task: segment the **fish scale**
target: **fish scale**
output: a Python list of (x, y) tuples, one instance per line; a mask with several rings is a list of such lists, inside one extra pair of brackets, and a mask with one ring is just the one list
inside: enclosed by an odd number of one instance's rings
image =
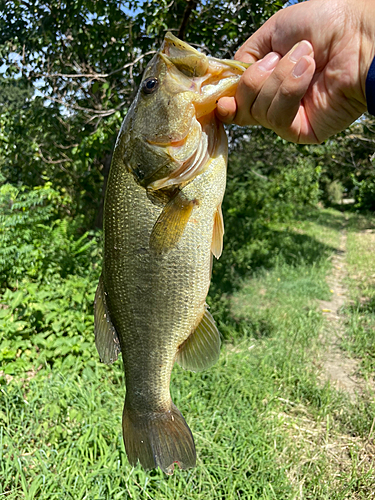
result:
[[(225, 181), (225, 164), (221, 161), (218, 169), (222, 170), (213, 183), (212, 172), (208, 172), (188, 186), (204, 200), (194, 214), (194, 221), (189, 222), (180, 243), (167, 255), (156, 257), (139, 250), (148, 246), (151, 231), (162, 210), (148, 200), (145, 190), (137, 185), (121, 162), (112, 172), (123, 171), (122, 175), (111, 174), (119, 178), (109, 178), (106, 202), (104, 269), (103, 277), (106, 290), (110, 290), (107, 299), (114, 325), (119, 335), (122, 351), (128, 355), (124, 359), (126, 379), (129, 383), (128, 392), (133, 381), (136, 386), (140, 381), (148, 398), (155, 394), (155, 404), (169, 404), (169, 379), (177, 348), (187, 337), (197, 325), (197, 316), (202, 316), (210, 279), (210, 251), (213, 228), (214, 212), (224, 193)], [(153, 374), (150, 387), (144, 388), (148, 370)], [(148, 351), (151, 344), (155, 352), (161, 353), (162, 359)], [(140, 367), (136, 361), (142, 357), (146, 359)], [(199, 190), (198, 184), (207, 188)], [(211, 217), (207, 213), (207, 209), (211, 211)], [(115, 246), (121, 250), (113, 251)], [(132, 363), (134, 355), (136, 362)]]
[[(227, 140), (223, 127), (213, 114), (217, 99), (223, 95), (233, 95), (240, 75), (246, 69), (238, 63), (208, 58), (169, 33), (160, 51), (147, 66), (143, 79), (147, 86), (142, 86), (121, 128), (114, 152), (107, 187), (104, 212), (104, 265), (95, 300), (95, 330), (96, 344), (102, 361), (110, 363), (117, 359), (120, 343), (125, 374), (126, 393), (123, 417), (123, 432), (125, 447), (130, 463), (135, 465), (138, 460), (145, 469), (158, 467), (170, 475), (176, 462), (182, 469), (195, 466), (196, 455), (193, 437), (183, 417), (172, 401), (169, 390), (171, 373), (175, 360), (185, 368), (196, 371), (207, 368), (217, 361), (220, 350), (220, 335), (205, 303), (211, 277), (212, 253), (217, 257), (221, 254), (223, 230), (221, 206), (226, 184)], [(176, 158), (169, 155), (167, 137), (178, 140), (179, 153)], [(160, 113), (156, 118), (162, 126), (158, 129), (147, 112), (157, 113), (160, 102)], [(200, 92), (206, 77), (210, 80), (210, 92)], [(194, 110), (200, 110), (201, 119), (193, 121)], [(217, 84), (215, 88), (211, 73), (216, 75)], [(188, 135), (194, 125), (194, 138)], [(220, 82), (220, 70), (226, 74)]]

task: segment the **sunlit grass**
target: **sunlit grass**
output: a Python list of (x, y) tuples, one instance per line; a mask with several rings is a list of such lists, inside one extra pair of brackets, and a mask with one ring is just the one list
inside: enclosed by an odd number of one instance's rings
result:
[(348, 258), (348, 273), (347, 280), (352, 301), (346, 308), (347, 316), (347, 333), (343, 340), (343, 347), (362, 360), (361, 366), (363, 374), (371, 379), (374, 385), (375, 357), (375, 216), (352, 216), (348, 227), (347, 244)]
[[(375, 488), (374, 470), (371, 460), (371, 441), (367, 441), (375, 408), (372, 400), (365, 396), (353, 404), (347, 396), (319, 382), (321, 338), (324, 330), (324, 319), (317, 307), (317, 299), (329, 300), (330, 292), (324, 277), (330, 268), (330, 258), (340, 239), (343, 215), (332, 210), (315, 212), (312, 216), (287, 227), (280, 225), (278, 230), (301, 236), (301, 246), (293, 249), (297, 258), (292, 265), (282, 254), (273, 269), (259, 271), (243, 282), (237, 291), (227, 299), (231, 321), (227, 326), (226, 336), (219, 362), (208, 371), (196, 374), (175, 367), (172, 375), (171, 390), (173, 399), (184, 415), (194, 435), (197, 449), (197, 468), (187, 471), (176, 470), (173, 476), (167, 478), (160, 470), (148, 472), (129, 466), (121, 436), (121, 417), (125, 390), (121, 362), (107, 368), (97, 362), (92, 366), (79, 366), (62, 373), (46, 366), (28, 380), (0, 377), (0, 498), (13, 499), (105, 500), (120, 499), (184, 500), (213, 499), (289, 500), (305, 499), (328, 500), (371, 499)], [(310, 246), (316, 256), (304, 255)], [(98, 360), (93, 345), (91, 358)]]

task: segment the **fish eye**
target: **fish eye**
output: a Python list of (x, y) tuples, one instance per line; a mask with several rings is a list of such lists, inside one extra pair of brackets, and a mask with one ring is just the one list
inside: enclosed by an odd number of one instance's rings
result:
[(159, 83), (157, 78), (151, 77), (146, 79), (145, 79), (142, 84), (142, 89), (143, 93), (148, 94), (150, 94), (154, 92), (157, 88)]

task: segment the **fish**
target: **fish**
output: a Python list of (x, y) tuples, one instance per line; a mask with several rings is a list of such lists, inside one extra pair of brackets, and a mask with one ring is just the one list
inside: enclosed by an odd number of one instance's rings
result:
[(207, 369), (218, 360), (220, 352), (220, 334), (206, 303), (210, 283), (213, 257), (219, 258), (222, 252), (224, 227), (221, 205), (225, 190), (228, 147), (224, 127), (214, 114), (219, 97), (234, 96), (240, 78), (249, 64), (207, 56), (168, 32), (161, 47), (146, 67), (137, 94), (122, 124), (114, 149), (105, 196), (104, 217), (104, 263), (94, 302), (95, 340), (101, 362), (112, 364), (122, 352), (126, 390), (122, 421), (124, 443), (129, 463), (135, 465), (139, 462), (146, 471), (158, 467), (166, 474), (172, 475), (176, 464), (183, 470), (196, 465), (196, 453), (193, 435), (181, 413), (172, 401), (170, 393), (171, 372), (175, 361), (187, 370), (198, 371)]

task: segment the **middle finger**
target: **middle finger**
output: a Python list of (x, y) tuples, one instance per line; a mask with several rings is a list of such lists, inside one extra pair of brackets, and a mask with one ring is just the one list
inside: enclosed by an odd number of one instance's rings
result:
[[(264, 83), (257, 96), (251, 108), (251, 116), (260, 124), (268, 128), (275, 128), (278, 118), (279, 117), (270, 115), (269, 110), (273, 101), (282, 88), (283, 81), (288, 78), (296, 64), (302, 57), (313, 54), (313, 49), (311, 44), (306, 41), (302, 41), (290, 50), (280, 61), (277, 66), (269, 77)], [(299, 95), (298, 100), (299, 102), (300, 96)]]

